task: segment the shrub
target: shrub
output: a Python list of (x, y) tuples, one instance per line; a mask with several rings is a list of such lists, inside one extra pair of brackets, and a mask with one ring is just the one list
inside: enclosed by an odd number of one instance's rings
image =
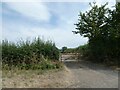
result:
[(90, 52), (88, 44), (84, 44), (86, 45), (82, 45), (76, 48), (76, 51), (80, 53), (82, 57), (87, 57), (89, 54), (89, 50)]
[[(52, 61), (55, 61), (59, 59), (59, 51), (58, 49), (52, 41), (46, 41), (42, 40), (38, 37), (39, 38), (35, 38), (33, 41), (25, 40), (27, 41), (22, 41), (22, 40), (17, 43), (18, 44), (11, 42), (10, 42), (7, 40), (3, 40), (2, 43), (2, 62), (3, 66), (7, 66), (6, 65), (9, 67), (15, 66), (26, 69), (30, 69), (30, 68), (34, 69), (43, 68), (43, 69), (47, 67), (53, 67), (49, 65), (51, 64), (50, 63), (48, 64), (49, 63), (44, 60), (48, 59)], [(42, 66), (39, 66), (40, 65)]]

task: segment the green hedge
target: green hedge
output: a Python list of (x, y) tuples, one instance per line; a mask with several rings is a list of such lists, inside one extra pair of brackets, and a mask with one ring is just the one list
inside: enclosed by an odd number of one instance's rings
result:
[(5, 65), (12, 66), (29, 65), (29, 66), (34, 64), (38, 64), (41, 65), (41, 63), (45, 62), (45, 60), (57, 61), (59, 58), (59, 51), (58, 49), (52, 41), (45, 41), (39, 38), (39, 37), (37, 38), (36, 38), (32, 41), (27, 40), (25, 41), (20, 41), (17, 43), (10, 42), (7, 40), (3, 40), (2, 43), (2, 64)]

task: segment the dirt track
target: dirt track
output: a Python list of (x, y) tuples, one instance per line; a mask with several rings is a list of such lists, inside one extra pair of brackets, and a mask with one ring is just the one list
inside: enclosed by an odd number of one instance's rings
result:
[(60, 71), (52, 71), (43, 74), (41, 75), (37, 70), (37, 74), (35, 71), (24, 72), (20, 72), (22, 74), (19, 74), (19, 72), (14, 73), (9, 72), (5, 73), (4, 72), (5, 77), (3, 77), (3, 87), (11, 88), (9, 87), (16, 88), (14, 87), (23, 88), (57, 88), (55, 87), (64, 88), (118, 88), (118, 71), (110, 69), (110, 68), (100, 65), (95, 64), (88, 62), (80, 60), (79, 61), (74, 59), (71, 60), (70, 58), (68, 59), (66, 59), (70, 56), (66, 55), (68, 56), (64, 56), (62, 61), (63, 61), (65, 65), (65, 69)]
[(67, 87), (74, 88), (118, 88), (118, 72), (104, 66), (99, 65), (88, 62), (82, 61), (77, 62), (79, 61), (69, 60), (64, 62), (66, 63), (65, 64), (69, 70), (73, 73), (74, 77), (74, 84)]

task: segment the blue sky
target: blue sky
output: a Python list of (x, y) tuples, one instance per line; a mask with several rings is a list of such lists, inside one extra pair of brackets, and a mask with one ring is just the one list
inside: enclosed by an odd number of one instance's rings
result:
[[(90, 2), (2, 2), (1, 8), (3, 9), (1, 10), (0, 11), (0, 15), (2, 15), (2, 25), (0, 22), (0, 26), (2, 26), (2, 39), (7, 39), (11, 41), (16, 42), (20, 39), (22, 38), (23, 40), (28, 39), (32, 39), (35, 37), (39, 36), (44, 39), (47, 40), (51, 40), (57, 44), (55, 45), (59, 48), (66, 46), (71, 48), (76, 47), (83, 44), (87, 43), (88, 38), (83, 38), (82, 36), (73, 34), (72, 31), (75, 30), (75, 25), (73, 24), (77, 23), (78, 15), (80, 11), (83, 12), (90, 9), (89, 5), (87, 4)], [(109, 7), (114, 6), (115, 2), (111, 2), (108, 6)], [(96, 2), (100, 5), (104, 2)]]

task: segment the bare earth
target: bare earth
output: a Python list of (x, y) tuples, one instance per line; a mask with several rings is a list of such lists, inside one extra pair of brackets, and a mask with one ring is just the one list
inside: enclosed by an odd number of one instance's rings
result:
[(29, 87), (34, 88), (53, 88), (59, 87), (64, 88), (68, 87), (66, 88), (118, 88), (118, 71), (114, 70), (111, 69), (101, 65), (99, 65), (84, 61), (69, 60), (65, 60), (64, 63), (66, 65), (64, 69), (59, 71), (49, 71), (45, 73), (41, 74), (37, 73), (33, 71), (29, 71), (26, 73), (21, 73), (23, 74), (17, 73), (15, 73), (7, 72), (7, 74), (3, 73), (2, 84), (3, 88), (6, 87), (14, 87), (31, 88)]
[[(36, 72), (34, 71), (21, 71), (17, 73), (8, 72), (7, 75), (4, 75), (5, 77), (2, 78), (2, 87), (5, 88), (52, 88), (63, 87), (71, 85), (70, 82), (71, 84), (70, 80), (74, 80), (72, 79), (73, 77), (71, 76), (73, 76), (71, 72), (66, 68), (60, 71), (56, 70), (57, 71), (53, 70), (55, 71), (48, 71), (42, 74), (37, 71)], [(5, 74), (5, 72), (3, 73)]]

